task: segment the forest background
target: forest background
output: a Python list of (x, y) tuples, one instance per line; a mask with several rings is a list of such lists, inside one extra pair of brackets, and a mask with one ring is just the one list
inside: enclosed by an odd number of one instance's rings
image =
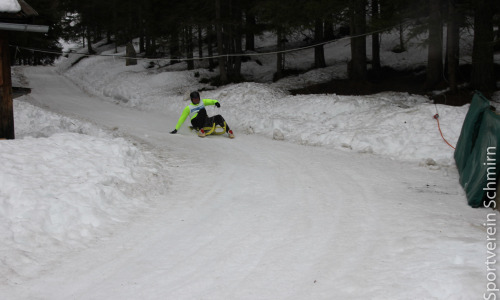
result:
[[(204, 59), (207, 68), (218, 71), (211, 79), (213, 86), (245, 81), (241, 73), (241, 63), (254, 53), (271, 52), (277, 56), (274, 80), (299, 73), (326, 66), (324, 45), (346, 37), (350, 38), (351, 58), (346, 64), (349, 85), (330, 82), (294, 92), (299, 93), (333, 92), (339, 94), (365, 94), (379, 91), (388, 85), (390, 90), (402, 90), (422, 94), (438, 89), (446, 89), (448, 104), (461, 105), (469, 101), (473, 90), (479, 90), (487, 96), (499, 88), (496, 83), (500, 77), (500, 67), (494, 62), (494, 52), (500, 50), (500, 2), (492, 0), (423, 0), (413, 1), (391, 0), (311, 0), (307, 1), (293, 0), (193, 0), (177, 1), (143, 0), (80, 1), (76, 0), (30, 0), (29, 4), (40, 14), (32, 22), (50, 26), (49, 34), (17, 33), (11, 40), (13, 62), (18, 65), (50, 64), (64, 52), (60, 41), (75, 42), (86, 47), (89, 55), (96, 54), (91, 45), (104, 39), (116, 49), (121, 45), (135, 45), (127, 53), (133, 63), (142, 58), (150, 59), (150, 67), (162, 67), (153, 59), (168, 59), (168, 64), (185, 63), (188, 69), (195, 69), (195, 62)], [(427, 65), (422, 69), (406, 70), (410, 75), (406, 83), (394, 81), (403, 75), (380, 63), (380, 40), (383, 33), (399, 31), (400, 43), (392, 50), (396, 53), (406, 51), (405, 43), (417, 35), (424, 36), (422, 51), (427, 51)], [(314, 47), (314, 59), (309, 70), (294, 70), (286, 67), (286, 55), (296, 48)], [(460, 36), (465, 30), (474, 35), (472, 59), (464, 62), (460, 54)], [(277, 38), (273, 48), (255, 49), (255, 37), (271, 31)], [(289, 43), (288, 36), (303, 35), (301, 42)], [(367, 53), (367, 43), (371, 43), (371, 53)]]

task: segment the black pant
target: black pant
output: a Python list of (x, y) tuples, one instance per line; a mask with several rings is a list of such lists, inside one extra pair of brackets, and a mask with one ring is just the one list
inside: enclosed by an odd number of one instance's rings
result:
[[(193, 127), (198, 128), (209, 127), (213, 126), (214, 123), (224, 128), (224, 124), (225, 122), (224, 118), (220, 115), (216, 115), (211, 117), (208, 117), (208, 116), (205, 109), (202, 109), (195, 118), (191, 119), (191, 123)], [(228, 125), (226, 122), (226, 133), (230, 130)]]

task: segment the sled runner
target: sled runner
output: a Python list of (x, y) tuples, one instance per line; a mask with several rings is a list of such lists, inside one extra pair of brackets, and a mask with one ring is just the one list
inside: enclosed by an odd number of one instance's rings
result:
[[(207, 126), (202, 128), (203, 130), (202, 132), (199, 128), (191, 126), (190, 127), (191, 130), (195, 130), (197, 132), (198, 136), (203, 137), (210, 135), (221, 135), (225, 133), (226, 133), (226, 124), (224, 121), (224, 127), (219, 126), (221, 125), (216, 125), (214, 122), (212, 126)], [(232, 139), (231, 135), (230, 136)]]

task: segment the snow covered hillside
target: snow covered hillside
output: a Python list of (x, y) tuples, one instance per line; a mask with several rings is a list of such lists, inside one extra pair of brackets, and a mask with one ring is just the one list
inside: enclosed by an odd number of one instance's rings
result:
[[(432, 104), (426, 97), (403, 93), (387, 92), (369, 96), (310, 95), (291, 96), (286, 90), (345, 76), (345, 42), (328, 45), (329, 67), (271, 83), (273, 56), (262, 57), (262, 67), (251, 60), (243, 66), (244, 73), (258, 81), (213, 88), (199, 80), (214, 74), (202, 68), (187, 72), (182, 64), (148, 69), (145, 62), (126, 68), (122, 59), (106, 56), (88, 57), (71, 67), (76, 58), (62, 59), (56, 67), (14, 67), (14, 85), (33, 88), (31, 94), (15, 99), (16, 140), (0, 142), (0, 155), (5, 166), (0, 171), (0, 235), (4, 241), (0, 247), (0, 299), (461, 299), (479, 299), (486, 291), (486, 214), (492, 211), (468, 208), (453, 160), (453, 150), (442, 139), (433, 116), (439, 112), (442, 132), (452, 145), (457, 141), (468, 106), (456, 107)], [(222, 113), (237, 135), (233, 141), (219, 135), (200, 139), (189, 131), (187, 121), (176, 136), (171, 134), (190, 91), (203, 89), (200, 96), (220, 100), (221, 109), (209, 107), (208, 114)], [(401, 56), (388, 54), (392, 39), (386, 39), (384, 61), (399, 66), (422, 63), (421, 49), (412, 49)], [(312, 50), (294, 54), (291, 63), (302, 67), (310, 63)]]
[[(452, 145), (457, 141), (468, 106), (458, 107), (435, 105), (426, 97), (404, 93), (386, 92), (371, 96), (306, 95), (290, 96), (287, 88), (297, 88), (309, 84), (323, 82), (335, 77), (345, 76), (345, 65), (336, 63), (332, 67), (311, 71), (303, 75), (283, 79), (275, 83), (247, 83), (235, 84), (215, 89), (207, 84), (201, 84), (199, 79), (214, 75), (205, 69), (179, 70), (177, 65), (158, 69), (145, 70), (145, 62), (126, 68), (122, 60), (105, 57), (95, 57), (83, 60), (71, 68), (72, 59), (64, 60), (59, 66), (60, 71), (87, 92), (99, 96), (105, 96), (117, 103), (143, 110), (166, 111), (178, 114), (185, 103), (190, 91), (203, 88), (202, 97), (220, 100), (224, 104), (221, 111), (227, 118), (229, 124), (240, 132), (260, 134), (300, 144), (326, 146), (339, 149), (348, 149), (357, 152), (382, 154), (398, 159), (436, 162), (448, 165), (453, 163), (453, 150), (441, 138), (434, 115), (439, 113), (444, 135)], [(385, 56), (387, 65), (398, 65), (400, 60), (405, 61), (411, 57), (422, 58), (411, 51), (421, 53), (421, 49), (414, 49), (401, 56)], [(250, 61), (243, 65), (248, 74), (273, 72), (269, 68)], [(346, 48), (345, 40), (326, 48), (335, 58), (341, 52), (336, 50)], [(293, 54), (293, 62), (300, 66), (300, 61), (311, 61), (310, 55)], [(104, 54), (112, 54), (112, 50), (106, 50)], [(272, 66), (272, 59), (266, 56)]]

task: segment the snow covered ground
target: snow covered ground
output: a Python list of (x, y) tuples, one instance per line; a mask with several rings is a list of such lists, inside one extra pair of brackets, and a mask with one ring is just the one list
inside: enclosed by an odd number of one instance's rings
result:
[[(0, 142), (0, 156), (5, 165), (0, 171), (0, 237), (0, 299), (461, 299), (477, 299), (486, 294), (486, 215), (493, 211), (468, 208), (453, 160), (453, 150), (442, 140), (433, 117), (438, 111), (443, 133), (452, 145), (457, 141), (468, 106), (454, 107), (432, 104), (426, 97), (390, 92), (367, 96), (310, 95), (290, 96), (286, 89), (345, 76), (346, 40), (326, 46), (329, 67), (270, 84), (274, 56), (259, 57), (262, 67), (253, 60), (243, 65), (243, 73), (259, 83), (240, 83), (215, 89), (198, 81), (213, 74), (204, 69), (184, 70), (184, 64), (146, 69), (147, 61), (128, 68), (120, 58), (98, 56), (84, 59), (71, 68), (74, 58), (60, 60), (57, 67), (14, 67), (14, 85), (32, 87), (32, 93), (15, 100), (16, 140)], [(203, 88), (202, 97), (220, 99), (221, 109), (209, 108), (209, 114), (221, 113), (236, 132), (234, 141), (221, 136), (198, 139), (185, 124), (177, 135), (167, 134), (173, 129), (190, 91)], [(398, 56), (390, 52), (393, 39), (388, 37), (382, 62), (400, 67), (422, 63), (422, 49), (413, 49)], [(293, 54), (288, 62), (298, 69), (312, 63), (311, 50)]]

